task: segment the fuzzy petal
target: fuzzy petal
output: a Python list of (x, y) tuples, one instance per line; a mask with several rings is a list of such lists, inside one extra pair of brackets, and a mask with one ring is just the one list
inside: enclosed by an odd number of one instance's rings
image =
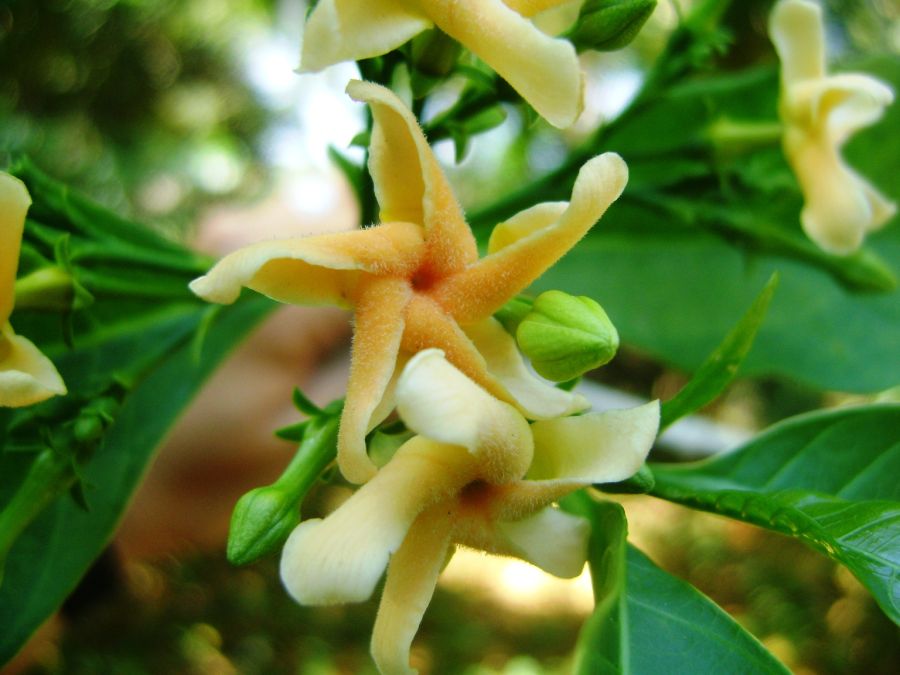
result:
[(782, 65), (782, 82), (787, 86), (802, 80), (819, 78), (825, 76), (825, 42), (824, 27), (821, 8), (815, 3), (807, 0), (783, 0), (775, 5), (770, 16), (769, 31)]
[(499, 0), (468, 0), (464, 2), (448, 2), (444, 0), (420, 0), (421, 6), (436, 25), (486, 62), (552, 125), (562, 128), (572, 125), (580, 114), (583, 107), (583, 77), (574, 47), (567, 41), (550, 37), (538, 29), (533, 23)]
[(636, 473), (646, 459), (656, 437), (659, 424), (659, 402), (653, 401), (635, 408), (592, 413), (580, 416), (537, 421), (531, 427), (535, 443), (535, 457), (528, 474), (529, 479), (537, 481), (560, 481), (582, 485), (613, 482), (626, 479)]
[(417, 673), (409, 664), (411, 644), (432, 597), (438, 577), (447, 559), (449, 548), (449, 529), (446, 513), (440, 508), (424, 514), (416, 521), (402, 545), (391, 560), (382, 597), (374, 627), (371, 645), (372, 655), (382, 675), (407, 675)]
[(20, 407), (34, 404), (57, 395), (65, 395), (67, 391), (64, 382), (53, 364), (35, 345), (25, 338), (14, 333), (10, 325), (7, 323), (0, 328), (0, 407)]
[(493, 397), (473, 382), (445, 359), (443, 353), (438, 348), (421, 351), (409, 361), (397, 384), (396, 395), (398, 413), (409, 428), (427, 438), (443, 443), (464, 447), (478, 459), (482, 469), (481, 477), (493, 483), (507, 482), (522, 477), (532, 460), (532, 442), (529, 426), (523, 417), (511, 406)]
[(587, 556), (587, 546), (591, 528), (587, 520), (561, 511), (555, 508), (548, 507), (537, 511), (534, 515), (515, 521), (501, 521), (496, 524), (497, 532), (509, 554), (527, 561), (555, 576), (566, 578), (576, 577), (582, 572)]
[(457, 271), (477, 259), (477, 247), (460, 207), (443, 172), (425, 138), (415, 117), (403, 102), (389, 89), (373, 83), (353, 81), (346, 88), (352, 99), (369, 103), (374, 120), (370, 146), (369, 166), (381, 212), (381, 221), (407, 221), (423, 225), (426, 233), (430, 274), (441, 276)]
[(525, 363), (513, 337), (507, 333), (496, 319), (490, 318), (465, 327), (465, 332), (485, 359), (489, 373), (499, 381), (506, 390), (508, 398), (530, 419), (546, 419), (568, 415), (587, 409), (590, 403), (579, 394), (562, 390), (531, 373)]
[(395, 368), (404, 329), (404, 309), (411, 296), (409, 285), (404, 279), (381, 277), (368, 280), (362, 288), (357, 301), (354, 324), (354, 338), (346, 397), (339, 430), (337, 462), (343, 475), (351, 482), (363, 483), (375, 474), (376, 468), (366, 453), (365, 434), (380, 420), (374, 419), (382, 401), (388, 391)]
[(371, 595), (387, 564), (391, 553), (397, 550), (412, 524), (423, 510), (454, 493), (473, 477), (476, 463), (468, 453), (459, 448), (445, 446), (417, 437), (408, 441), (378, 473), (324, 520), (314, 519), (302, 522), (291, 534), (283, 550), (280, 569), (282, 581), (291, 595), (301, 604), (318, 605), (364, 601)]
[(438, 301), (462, 324), (473, 323), (495, 312), (509, 299), (526, 288), (579, 241), (623, 191), (628, 177), (627, 165), (616, 153), (606, 153), (588, 161), (581, 169), (575, 182), (571, 200), (566, 210), (555, 220), (540, 229), (532, 229), (528, 235), (515, 239), (517, 233), (534, 227), (559, 207), (544, 205), (530, 209), (531, 213), (516, 225), (513, 232), (500, 235), (506, 245), (495, 244), (493, 253), (475, 263), (463, 272), (450, 278), (435, 291)]
[(20, 249), (26, 213), (31, 203), (31, 199), (25, 186), (20, 180), (4, 172), (0, 172), (0, 329), (8, 322), (14, 306), (14, 289)]
[(570, 2), (572, 0), (503, 0), (504, 4), (521, 15), (527, 17), (531, 17), (548, 10)]
[(339, 62), (373, 57), (389, 52), (432, 25), (426, 17), (413, 9), (414, 5), (397, 0), (320, 0), (304, 25), (300, 72), (314, 72)]

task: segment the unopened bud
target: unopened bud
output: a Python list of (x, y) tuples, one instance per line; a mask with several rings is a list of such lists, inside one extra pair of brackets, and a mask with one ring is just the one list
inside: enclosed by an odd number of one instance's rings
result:
[(428, 76), (439, 77), (446, 76), (454, 67), (461, 51), (461, 47), (458, 42), (439, 29), (431, 29), (418, 34), (412, 41), (412, 63), (418, 71)]
[(636, 36), (656, 7), (656, 0), (587, 0), (582, 7), (576, 25), (565, 35), (579, 51), (588, 50), (611, 51), (620, 49), (628, 45)]
[(238, 501), (232, 514), (226, 551), (228, 560), (234, 565), (243, 565), (255, 561), (283, 542), (298, 523), (299, 515), (295, 498), (277, 484), (257, 488), (243, 495)]
[(516, 334), (518, 344), (537, 372), (545, 378), (559, 382), (570, 380), (610, 361), (616, 353), (619, 342), (618, 333), (602, 307), (592, 299), (584, 296), (573, 296), (560, 291), (549, 291), (540, 295), (534, 302), (532, 310), (519, 324)]

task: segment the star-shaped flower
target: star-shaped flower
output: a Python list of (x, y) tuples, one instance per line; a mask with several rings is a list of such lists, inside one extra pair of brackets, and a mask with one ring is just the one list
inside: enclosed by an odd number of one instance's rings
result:
[(366, 453), (365, 434), (392, 409), (390, 387), (397, 364), (428, 346), (443, 349), (452, 363), (495, 396), (514, 405), (530, 419), (562, 416), (587, 407), (583, 397), (564, 392), (529, 374), (512, 339), (491, 315), (528, 286), (583, 236), (624, 189), (628, 170), (620, 157), (610, 152), (588, 161), (579, 172), (570, 202), (542, 203), (495, 227), (486, 257), (478, 259), (476, 243), (446, 179), (411, 112), (392, 92), (378, 85), (356, 81), (347, 86), (351, 97), (369, 103), (373, 116), (369, 165), (381, 211), (382, 224), (362, 230), (255, 244), (225, 257), (206, 275), (190, 284), (193, 291), (210, 302), (232, 303), (245, 285), (279, 301), (300, 304), (332, 304), (355, 309), (352, 362), (338, 445), (338, 463), (347, 480), (364, 483), (377, 470)]
[(866, 233), (884, 225), (896, 213), (896, 207), (842, 160), (840, 147), (856, 131), (877, 121), (893, 99), (893, 92), (887, 85), (866, 74), (850, 73), (828, 76), (826, 72), (824, 27), (820, 6), (807, 0), (782, 0), (774, 7), (770, 20), (770, 34), (782, 63), (780, 112), (784, 125), (783, 145), (786, 156), (800, 183), (805, 199), (801, 219), (805, 232), (824, 250), (839, 254), (850, 253), (860, 246)]
[(319, 605), (363, 601), (369, 597), (387, 566), (387, 577), (372, 639), (372, 653), (383, 674), (409, 673), (409, 647), (432, 595), (439, 574), (456, 544), (523, 559), (557, 576), (574, 577), (581, 573), (585, 560), (589, 523), (550, 505), (566, 494), (591, 484), (624, 480), (639, 470), (657, 434), (659, 419), (658, 401), (631, 409), (538, 421), (531, 425), (511, 406), (494, 398), (449, 364), (438, 349), (421, 351), (407, 365), (397, 385), (398, 412), (407, 425), (418, 434), (402, 446), (378, 474), (325, 519), (310, 519), (297, 526), (284, 547), (280, 576), (293, 597), (303, 604)]
[(583, 79), (575, 49), (568, 41), (551, 37), (540, 30), (529, 19), (539, 13), (563, 4), (569, 0), (470, 0), (451, 2), (444, 0), (320, 0), (308, 18), (304, 33), (300, 68), (301, 72), (313, 72), (342, 61), (363, 59), (387, 53), (423, 31), (436, 26), (481, 58), (512, 86), (539, 114), (555, 126), (562, 128), (572, 125), (582, 110)]
[(66, 394), (65, 385), (53, 364), (27, 339), (14, 333), (9, 321), (14, 306), (16, 274), (26, 213), (32, 201), (23, 183), (11, 175), (0, 172), (0, 407), (19, 407), (34, 404), (56, 395)]

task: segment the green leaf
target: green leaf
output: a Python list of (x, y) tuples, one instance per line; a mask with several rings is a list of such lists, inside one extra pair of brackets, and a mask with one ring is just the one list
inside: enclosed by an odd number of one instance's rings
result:
[(722, 457), (691, 465), (652, 465), (656, 483), (651, 495), (747, 522), (797, 538), (845, 566), (872, 592), (877, 602), (893, 621), (900, 622), (900, 480), (900, 405), (892, 404), (838, 410), (797, 417), (775, 426), (737, 450)]
[[(189, 332), (126, 397), (115, 423), (110, 428), (92, 460), (85, 466), (83, 477), (91, 510), (85, 513), (67, 494), (58, 499), (23, 533), (11, 550), (0, 595), (0, 664), (8, 661), (21, 647), (34, 630), (61, 604), (108, 542), (129, 499), (154, 451), (178, 416), (214, 368), (272, 308), (272, 303), (258, 296), (250, 296), (231, 306), (224, 308), (207, 338), (199, 361), (194, 358)], [(21, 456), (5, 453), (0, 456), (0, 503), (5, 503), (16, 485), (8, 476), (21, 473), (24, 468)], [(89, 359), (78, 359), (76, 367), (88, 369), (100, 366)], [(191, 321), (195, 327), (202, 312), (196, 309)]]
[(576, 648), (576, 672), (585, 675), (611, 673), (637, 675), (656, 675), (660, 673), (776, 673), (783, 675), (790, 672), (753, 637), (723, 610), (691, 585), (664, 572), (638, 550), (626, 544), (627, 525), (622, 507), (616, 503), (595, 501), (582, 492), (563, 501), (564, 508), (590, 519), (592, 530), (589, 546), (589, 563), (593, 580), (596, 608), (583, 627)]
[(630, 545), (627, 552), (627, 602), (628, 626), (631, 643), (631, 672), (635, 675), (655, 675), (662, 673), (742, 673), (787, 675), (790, 671), (722, 609), (690, 584), (670, 575), (658, 567), (646, 555)]
[(763, 321), (778, 282), (777, 274), (773, 274), (769, 281), (739, 322), (716, 349), (697, 370), (690, 382), (678, 392), (676, 396), (662, 404), (660, 427), (661, 431), (680, 418), (701, 408), (716, 398), (735, 377), (741, 364), (751, 348), (755, 337)]

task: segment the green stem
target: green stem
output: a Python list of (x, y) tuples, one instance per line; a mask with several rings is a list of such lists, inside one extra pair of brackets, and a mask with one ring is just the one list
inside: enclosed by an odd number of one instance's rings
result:
[(293, 505), (297, 505), (325, 469), (335, 458), (339, 416), (331, 416), (322, 424), (313, 423), (309, 426), (296, 454), (283, 473), (273, 485), (284, 489)]
[(57, 266), (49, 266), (37, 270), (21, 278), (16, 280), (14, 290), (16, 303), (16, 307), (20, 309), (44, 309), (67, 310), (71, 308), (74, 295), (73, 279), (69, 273)]

